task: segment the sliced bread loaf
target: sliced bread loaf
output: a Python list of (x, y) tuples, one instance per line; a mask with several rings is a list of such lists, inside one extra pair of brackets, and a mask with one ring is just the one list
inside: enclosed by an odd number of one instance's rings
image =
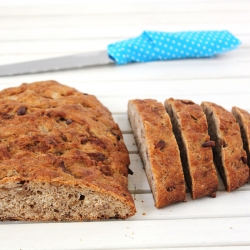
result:
[(229, 192), (234, 190), (240, 187), (246, 183), (249, 179), (249, 170), (247, 164), (246, 152), (243, 148), (239, 125), (237, 124), (235, 119), (233, 115), (228, 111), (222, 107), (213, 103), (209, 102), (203, 102), (201, 105), (206, 115), (208, 123), (209, 129), (209, 134), (212, 140), (215, 141), (215, 147), (213, 147), (214, 159), (216, 165), (218, 169), (225, 186), (226, 190)]
[(215, 197), (218, 186), (218, 180), (216, 170), (213, 162), (212, 147), (214, 146), (214, 142), (210, 140), (206, 118), (204, 113), (201, 107), (193, 102), (188, 100), (176, 100), (172, 98), (165, 101), (165, 107), (171, 119), (174, 133), (178, 143), (181, 155), (182, 163), (186, 181), (193, 199), (199, 198), (207, 195)]
[(177, 142), (172, 131), (171, 123), (169, 117), (166, 112), (163, 105), (155, 100), (145, 99), (147, 100), (130, 100), (128, 104), (128, 115), (141, 158), (144, 164), (146, 175), (152, 191), (156, 207), (160, 208), (176, 202), (185, 200), (185, 184)]

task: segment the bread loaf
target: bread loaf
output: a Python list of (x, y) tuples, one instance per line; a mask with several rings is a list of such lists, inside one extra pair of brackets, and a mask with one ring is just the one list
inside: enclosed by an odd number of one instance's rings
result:
[(135, 208), (133, 200), (127, 188), (127, 181), (129, 161), (129, 156), (119, 127), (113, 120), (110, 113), (94, 96), (81, 93), (76, 90), (52, 81), (21, 85), (20, 87), (10, 88), (0, 92), (0, 195), (0, 220), (63, 221), (99, 220), (110, 218), (119, 218), (124, 219), (135, 214)]
[(232, 113), (240, 127), (242, 140), (243, 142), (243, 147), (247, 154), (247, 162), (249, 167), (250, 165), (250, 114), (246, 111), (237, 107), (234, 106), (232, 109)]
[(233, 115), (228, 111), (222, 107), (213, 103), (209, 102), (203, 102), (202, 106), (207, 118), (209, 130), (209, 134), (211, 139), (215, 141), (215, 147), (213, 147), (214, 159), (216, 165), (218, 169), (225, 186), (226, 190), (229, 192), (234, 190), (240, 187), (246, 183), (249, 179), (249, 170), (247, 164), (246, 152), (243, 148), (240, 132), (240, 129)]
[(141, 158), (143, 162), (148, 180), (152, 191), (155, 202), (155, 207), (160, 208), (176, 202), (185, 200), (185, 183), (177, 143), (173, 134), (170, 120), (165, 110), (163, 105), (155, 100), (145, 99), (147, 100), (130, 100), (128, 104), (128, 115)]
[(208, 132), (208, 128), (205, 115), (201, 107), (193, 102), (188, 100), (176, 100), (171, 98), (165, 101), (165, 107), (171, 119), (174, 133), (176, 137), (179, 146), (185, 178), (191, 194), (191, 198), (196, 199), (207, 195), (214, 197), (218, 188), (218, 180), (216, 170), (213, 161), (212, 149), (210, 148), (215, 144), (210, 139)]

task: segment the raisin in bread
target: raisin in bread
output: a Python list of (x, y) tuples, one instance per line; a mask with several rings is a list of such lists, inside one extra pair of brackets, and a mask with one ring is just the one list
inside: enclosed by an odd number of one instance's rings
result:
[(109, 111), (92, 95), (83, 94), (74, 89), (52, 81), (21, 85), (20, 87), (10, 88), (0, 92), (0, 131), (0, 220), (70, 221), (97, 220), (111, 218), (119, 218), (124, 219), (135, 214), (135, 208), (133, 200), (127, 188), (128, 167), (130, 163), (128, 152), (118, 125), (114, 122)]
[(156, 207), (160, 208), (176, 202), (185, 200), (185, 183), (177, 143), (173, 134), (170, 120), (162, 104), (154, 100), (147, 99), (145, 100), (130, 100), (128, 104), (128, 115), (141, 158), (144, 164), (146, 175), (152, 191)]
[(234, 190), (240, 187), (246, 183), (249, 179), (249, 170), (247, 164), (246, 152), (243, 148), (239, 125), (237, 124), (235, 119), (233, 115), (228, 111), (222, 107), (213, 103), (209, 102), (203, 102), (201, 105), (206, 115), (208, 123), (209, 129), (209, 134), (211, 139), (215, 141), (215, 147), (213, 147), (214, 159), (216, 165), (218, 169), (225, 186), (226, 190), (229, 192)]
[(171, 119), (174, 133), (178, 143), (181, 155), (182, 163), (186, 181), (193, 199), (196, 199), (205, 196), (210, 196), (214, 197), (218, 188), (218, 181), (216, 169), (213, 162), (213, 156), (211, 147), (215, 144), (211, 141), (208, 132), (208, 128), (205, 115), (201, 107), (193, 102), (188, 100), (176, 100), (171, 98), (165, 101), (165, 107)]

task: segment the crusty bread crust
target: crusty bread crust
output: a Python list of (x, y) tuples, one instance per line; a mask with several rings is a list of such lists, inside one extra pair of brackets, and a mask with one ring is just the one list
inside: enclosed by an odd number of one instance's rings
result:
[(127, 188), (128, 167), (130, 163), (127, 149), (123, 141), (122, 134), (118, 126), (113, 120), (109, 111), (94, 96), (81, 93), (74, 89), (52, 81), (21, 85), (20, 87), (10, 88), (0, 92), (0, 191), (0, 220), (6, 220), (10, 219), (17, 220), (42, 220), (69, 221), (98, 220), (108, 218), (120, 218), (124, 219), (135, 214), (135, 208), (133, 199)]
[(243, 147), (247, 154), (247, 162), (249, 167), (250, 165), (250, 114), (246, 111), (237, 107), (234, 106), (232, 109), (232, 113), (240, 127), (242, 140), (243, 142)]
[(170, 120), (165, 110), (163, 105), (155, 100), (147, 99), (145, 100), (130, 100), (128, 104), (128, 115), (141, 158), (144, 164), (146, 173), (153, 195), (155, 202), (155, 207), (160, 208), (173, 203), (185, 200), (185, 183), (177, 143), (173, 134)]
[(174, 131), (179, 147), (181, 154), (182, 163), (185, 175), (185, 178), (191, 194), (191, 198), (195, 199), (209, 195), (215, 198), (215, 193), (218, 188), (218, 180), (216, 170), (213, 161), (212, 149), (208, 145), (212, 146), (208, 132), (208, 128), (205, 115), (201, 107), (193, 102), (188, 100), (175, 100), (171, 98), (165, 101), (165, 107), (171, 119)]
[(234, 190), (240, 187), (246, 183), (249, 179), (249, 171), (248, 167), (246, 163), (246, 153), (243, 147), (240, 133), (240, 129), (233, 115), (228, 111), (222, 107), (213, 103), (209, 102), (203, 102), (201, 105), (206, 115), (208, 122), (209, 128), (209, 132), (211, 139), (215, 141), (215, 146), (213, 149), (215, 163), (218, 169), (225, 186), (226, 190), (229, 192)]

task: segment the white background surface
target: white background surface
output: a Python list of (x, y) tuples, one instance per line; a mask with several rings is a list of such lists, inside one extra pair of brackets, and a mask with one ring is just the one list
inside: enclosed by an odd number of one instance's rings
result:
[(131, 165), (134, 175), (129, 177), (129, 190), (133, 193), (138, 213), (126, 221), (111, 221), (72, 223), (44, 223), (0, 222), (0, 249), (152, 249), (167, 249), (171, 248), (188, 249), (195, 247), (206, 250), (250, 249), (250, 183), (231, 193), (226, 193), (221, 183), (216, 199), (212, 199), (207, 197), (193, 201), (187, 193), (187, 202), (175, 204), (163, 209), (155, 209), (152, 197), (133, 138), (126, 114), (128, 100), (134, 98), (153, 98), (163, 102), (168, 97), (191, 99), (198, 103), (205, 100), (215, 102), (230, 110), (235, 105), (250, 111), (250, 1), (244, 0), (233, 1), (227, 0), (168, 0), (84, 1), (71, 0), (55, 1), (40, 0), (12, 1), (0, 0), (0, 64), (38, 59), (104, 49), (109, 43), (139, 35), (144, 30), (171, 31), (225, 29), (229, 30), (241, 40), (242, 44), (239, 49), (212, 59), (203, 59), (148, 63), (123, 66), (106, 66), (51, 73), (0, 78), (0, 89), (19, 85), (24, 82), (29, 82), (52, 79), (76, 88), (83, 92), (94, 94), (110, 109), (123, 132), (125, 141), (130, 153)]

